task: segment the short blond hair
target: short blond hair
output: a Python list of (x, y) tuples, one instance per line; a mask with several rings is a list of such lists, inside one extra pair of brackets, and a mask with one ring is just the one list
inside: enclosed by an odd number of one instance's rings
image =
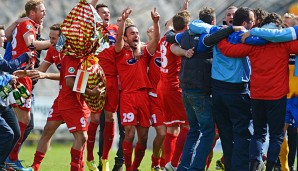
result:
[(295, 17), (296, 16), (292, 13), (285, 13), (283, 16), (283, 18), (287, 18), (294, 19)]
[(39, 5), (44, 3), (44, 1), (42, 0), (28, 0), (26, 4), (25, 3), (25, 8), (26, 14), (28, 17), (31, 10), (32, 12), (32, 10), (36, 11), (37, 9), (36, 7)]

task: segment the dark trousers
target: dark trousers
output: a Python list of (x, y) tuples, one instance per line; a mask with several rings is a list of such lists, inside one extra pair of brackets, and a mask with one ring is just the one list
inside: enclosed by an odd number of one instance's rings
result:
[(265, 142), (267, 131), (267, 123), (269, 127), (269, 145), (267, 155), (267, 162), (273, 163), (277, 162), (280, 151), (281, 145), (283, 141), (283, 130), (285, 121), (286, 107), (286, 97), (282, 98), (277, 100), (260, 100), (252, 99), (252, 105), (253, 121), (254, 133), (251, 141), (249, 150), (250, 154), (250, 160), (261, 160), (262, 148), (264, 142)]
[[(117, 118), (119, 129), (119, 143), (117, 153), (115, 159), (115, 164), (122, 165), (124, 162), (123, 152), (122, 149), (122, 145), (125, 135), (125, 131), (122, 125), (121, 126), (121, 121), (119, 107), (117, 113)], [(105, 124), (105, 117), (104, 112), (102, 112), (100, 118), (100, 122), (99, 139), (99, 149), (98, 154), (100, 158), (102, 156), (103, 144), (104, 139), (103, 135)]]
[(217, 125), (224, 155), (224, 162), (226, 171), (249, 171), (249, 143), (251, 138), (251, 134), (248, 128), (250, 124), (251, 116), (250, 108), (251, 106), (249, 94), (247, 93), (242, 94), (242, 93), (235, 91), (233, 94), (232, 90), (228, 91), (218, 88), (213, 88), (212, 93), (213, 112), (215, 121)]
[(6, 159), (13, 148), (19, 139), (20, 137), (20, 130), (19, 126), (18, 121), (15, 114), (10, 106), (6, 107), (0, 106), (0, 153), (0, 167), (3, 167)]
[(287, 130), (288, 140), (289, 151), (288, 158), (289, 167), (292, 168), (290, 167), (294, 168), (295, 159), (296, 155), (296, 142), (297, 132), (297, 128), (291, 125), (290, 125)]

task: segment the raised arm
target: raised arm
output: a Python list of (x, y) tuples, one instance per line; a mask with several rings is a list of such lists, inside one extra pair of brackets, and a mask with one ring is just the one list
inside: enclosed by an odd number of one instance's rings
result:
[(155, 7), (153, 11), (151, 11), (151, 16), (153, 23), (154, 30), (153, 32), (153, 36), (152, 40), (148, 42), (147, 49), (150, 54), (154, 54), (160, 38), (160, 33), (159, 20), (160, 16), (157, 12)]
[(7, 28), (5, 30), (5, 35), (7, 39), (8, 42), (9, 40), (9, 43), (12, 39), (12, 34), (13, 30), (17, 27), (18, 24), (26, 20), (30, 20), (26, 17), (24, 18), (19, 18), (15, 21)]
[[(164, 33), (168, 32), (169, 30), (173, 29), (173, 22), (171, 17), (167, 22), (166, 20), (165, 26)], [(182, 11), (187, 10), (189, 6), (190, 0), (184, 0), (183, 4), (179, 12)]]
[(97, 3), (98, 3), (98, 0), (92, 0), (90, 4), (95, 8)]
[(125, 26), (125, 20), (128, 18), (132, 11), (133, 10), (129, 8), (125, 8), (127, 9), (123, 10), (122, 15), (122, 19), (119, 23), (119, 25), (117, 35), (115, 46), (115, 52), (118, 53), (121, 51), (124, 46), (124, 39), (123, 41)]

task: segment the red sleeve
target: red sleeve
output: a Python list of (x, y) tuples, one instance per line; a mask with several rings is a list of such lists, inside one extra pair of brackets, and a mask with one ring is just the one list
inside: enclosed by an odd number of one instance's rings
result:
[(21, 23), (20, 22), (19, 28), (22, 36), (24, 37), (25, 34), (29, 32), (31, 32), (34, 36), (35, 34), (35, 30), (36, 30), (33, 24), (28, 20), (25, 21)]
[(50, 46), (50, 48), (48, 50), (45, 58), (44, 61), (49, 63), (52, 64), (54, 63), (53, 56), (53, 50), (54, 50), (52, 46)]
[(80, 63), (80, 59), (74, 58), (69, 56), (68, 55), (66, 60), (65, 58), (65, 67), (64, 69), (65, 77), (75, 77), (77, 73), (77, 71), (79, 67), (78, 67)]
[(227, 41), (227, 39), (224, 39), (218, 43), (218, 47), (223, 55), (228, 56), (226, 57), (240, 58), (248, 56), (249, 54), (252, 50), (252, 46), (243, 44), (232, 44)]
[(147, 48), (147, 45), (146, 45), (143, 50), (143, 54), (144, 52), (143, 56), (149, 58), (153, 57), (154, 55), (155, 54), (150, 54), (150, 53)]
[(289, 50), (289, 54), (298, 54), (298, 40), (294, 40), (294, 41), (287, 42), (286, 45), (287, 45)]

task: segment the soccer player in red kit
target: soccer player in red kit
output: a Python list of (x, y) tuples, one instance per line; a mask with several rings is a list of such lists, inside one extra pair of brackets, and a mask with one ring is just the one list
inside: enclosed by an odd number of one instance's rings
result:
[[(166, 41), (165, 35), (160, 41), (161, 62), (161, 66), (160, 71), (161, 71), (160, 80), (157, 87), (157, 94), (160, 99), (161, 103), (161, 107), (164, 114), (167, 131), (166, 136), (164, 142), (164, 151), (166, 166), (166, 168), (173, 170), (177, 167), (180, 160), (183, 148), (189, 128), (186, 116), (186, 112), (182, 100), (182, 91), (179, 85), (179, 81), (178, 74), (180, 70), (181, 58), (182, 57), (174, 55), (171, 51), (171, 44)], [(188, 24), (190, 19), (190, 13), (187, 11), (181, 11), (175, 15), (172, 19), (175, 32), (181, 32), (187, 29)]]
[[(158, 97), (157, 94), (157, 87), (160, 77), (161, 58), (161, 54), (159, 50), (159, 46), (158, 45), (156, 52), (155, 52), (153, 57), (150, 58), (148, 65), (149, 69), (148, 70), (148, 76), (152, 86), (152, 89), (149, 89), (149, 102), (150, 106), (151, 124), (155, 129), (156, 131), (156, 136), (153, 141), (153, 153), (151, 157), (152, 164), (151, 165), (151, 170), (154, 171), (159, 170), (161, 166), (161, 160), (162, 156), (161, 155), (162, 147), (164, 139), (166, 132), (166, 128), (164, 124), (164, 117), (160, 106), (160, 102)], [(153, 26), (150, 26), (147, 31), (148, 36), (150, 42), (153, 38), (154, 29)]]
[[(110, 12), (107, 5), (103, 4), (98, 4), (95, 8), (97, 12), (103, 21), (103, 25), (109, 32), (109, 38), (110, 48), (104, 50), (98, 55), (99, 63), (103, 69), (106, 76), (107, 82), (106, 86), (107, 90), (106, 100), (104, 110), (105, 119), (104, 126), (106, 128), (103, 133), (104, 135), (104, 147), (102, 150), (103, 152), (101, 161), (102, 165), (102, 171), (109, 171), (108, 155), (110, 150), (112, 146), (114, 135), (114, 116), (118, 108), (119, 95), (118, 84), (117, 71), (115, 61), (115, 54), (113, 46), (115, 44), (118, 26), (110, 24)], [(98, 126), (100, 122), (100, 113), (91, 113), (91, 118), (90, 123), (88, 129), (87, 152), (87, 165), (90, 170), (98, 171), (98, 170), (94, 160), (93, 152), (95, 141), (96, 133)]]
[[(34, 47), (38, 50), (47, 49), (50, 45), (50, 41), (36, 41), (36, 34), (38, 25), (41, 24), (46, 14), (44, 5), (42, 0), (29, 0), (25, 5), (26, 14), (29, 19), (19, 23), (13, 32), (13, 38), (11, 43), (12, 47), (12, 53), (13, 59), (17, 58), (22, 54), (29, 51), (28, 46), (33, 43)], [(18, 159), (18, 153), (23, 139), (24, 133), (27, 127), (30, 120), (30, 113), (32, 97), (26, 99), (23, 106), (19, 106), (13, 105), (16, 114), (18, 119), (21, 132), (21, 136), (18, 142), (10, 154), (7, 160), (8, 165), (13, 164), (15, 169), (23, 168)], [(32, 81), (28, 76), (23, 78), (19, 78), (18, 81), (23, 84), (30, 93), (32, 92)], [(32, 57), (32, 63), (34, 64), (36, 60), (36, 57)], [(23, 64), (20, 69), (25, 69), (27, 64)]]
[[(51, 44), (52, 44), (48, 50), (45, 58), (37, 70), (35, 70), (27, 71), (27, 75), (31, 77), (31, 79), (35, 80), (40, 79), (46, 79), (59, 80), (61, 74), (57, 73), (45, 73), (52, 64), (56, 65), (57, 68), (60, 72), (61, 64), (62, 54), (58, 52), (55, 48), (56, 44), (61, 33), (60, 26), (60, 24), (55, 24), (50, 27), (50, 33), (49, 35)], [(34, 160), (32, 165), (31, 167), (35, 170), (33, 171), (38, 171), (41, 163), (50, 145), (52, 136), (56, 130), (63, 122), (63, 120), (58, 109), (58, 96), (54, 101), (54, 102), (48, 114), (48, 118), (40, 139), (34, 156)]]
[[(148, 88), (151, 88), (151, 84), (148, 78), (147, 71), (147, 67), (148, 59), (155, 53), (159, 38), (159, 15), (156, 11), (156, 9), (150, 14), (153, 21), (154, 29), (154, 34), (153, 39), (143, 48), (141, 57), (135, 58), (134, 51), (138, 49), (141, 44), (138, 29), (133, 25), (127, 26), (124, 31), (124, 23), (132, 11), (131, 9), (127, 8), (122, 13), (122, 20), (119, 27), (115, 46), (116, 58), (116, 62), (121, 84), (120, 105), (120, 112), (122, 125), (124, 126), (125, 132), (125, 136), (123, 144), (123, 151), (126, 169), (128, 171), (137, 170), (145, 153), (148, 135), (148, 131), (150, 124), (150, 116), (149, 105)], [(135, 156), (132, 164), (133, 143), (135, 132), (137, 130), (138, 140), (135, 150)], [(129, 45), (124, 47), (124, 40)]]

